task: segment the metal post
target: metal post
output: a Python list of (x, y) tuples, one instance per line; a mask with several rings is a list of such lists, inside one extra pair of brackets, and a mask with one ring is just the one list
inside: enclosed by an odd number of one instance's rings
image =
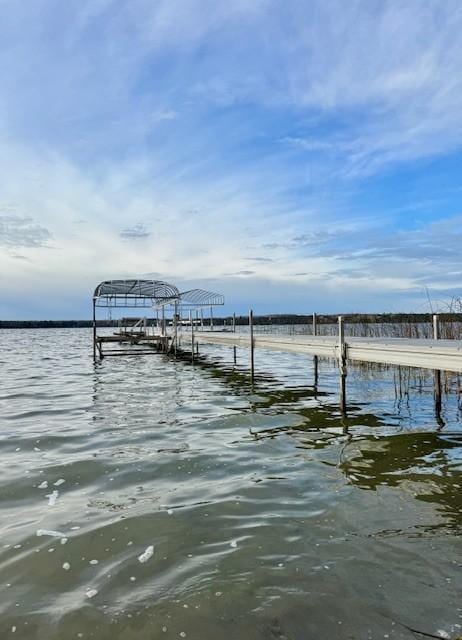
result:
[(213, 321), (213, 308), (214, 307), (210, 306), (210, 329), (212, 332), (214, 328)]
[(191, 357), (193, 363), (194, 361), (194, 330), (193, 323), (192, 310), (189, 310), (189, 318), (191, 329)]
[[(314, 386), (316, 387), (318, 384), (318, 356), (314, 355), (313, 359), (314, 373)], [(318, 334), (317, 319), (316, 313), (313, 313), (313, 324), (312, 326), (313, 336), (317, 336)]]
[(96, 301), (94, 297), (93, 300), (93, 360), (96, 361)]
[(175, 358), (177, 355), (177, 338), (178, 334), (177, 323), (177, 302), (175, 302), (174, 305), (174, 317), (173, 321), (174, 325), (174, 350)]
[[(196, 309), (195, 313), (196, 317), (196, 326), (199, 327), (199, 311)], [(198, 357), (199, 353), (199, 343), (197, 339), (196, 341), (196, 354)]]
[(437, 341), (440, 337), (439, 324), (439, 318), (438, 314), (434, 314), (433, 317), (433, 339)]
[(166, 306), (162, 305), (161, 324), (161, 330), (162, 336), (165, 336), (165, 307)]
[(251, 381), (253, 386), (254, 380), (254, 343), (253, 320), (253, 312), (252, 308), (249, 312), (249, 323), (250, 345), (250, 353), (251, 375)]
[(201, 327), (201, 331), (205, 330), (204, 329), (204, 325), (203, 312), (203, 310), (201, 306), (200, 313), (200, 317), (201, 321), (200, 325)]
[(236, 346), (233, 346), (233, 354), (234, 364), (238, 363), (237, 362), (237, 351)]
[[(441, 370), (434, 370), (434, 389), (435, 411), (437, 420), (440, 424), (441, 420), (442, 398)], [(433, 340), (440, 340), (440, 334), (439, 317), (436, 313), (433, 316)]]
[(346, 359), (346, 346), (345, 341), (343, 317), (339, 315), (338, 320), (338, 339), (339, 337), (338, 350), (339, 367), (340, 377), (340, 408), (342, 413), (346, 414), (346, 378), (347, 374)]
[(232, 325), (234, 334), (236, 331), (236, 315), (237, 314), (233, 313), (233, 323)]

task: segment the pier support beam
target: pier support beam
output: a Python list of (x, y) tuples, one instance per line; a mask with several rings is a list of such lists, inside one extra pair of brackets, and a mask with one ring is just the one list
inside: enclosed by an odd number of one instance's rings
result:
[(236, 315), (237, 314), (233, 313), (233, 323), (232, 325), (234, 334), (236, 331)]
[[(442, 403), (442, 391), (441, 374), (441, 370), (434, 370), (434, 390), (435, 412), (436, 418), (440, 426), (444, 425), (441, 415)], [(433, 340), (439, 340), (440, 338), (439, 316), (435, 313), (433, 316)]]
[(96, 360), (96, 301), (94, 297), (93, 300), (93, 320), (92, 324), (93, 328), (93, 357), (94, 363)]
[(346, 379), (347, 375), (346, 356), (346, 349), (343, 317), (339, 315), (338, 320), (338, 359), (339, 363), (340, 385), (340, 409), (342, 414), (346, 414)]
[(194, 351), (195, 347), (194, 342), (194, 330), (193, 319), (192, 310), (189, 310), (189, 318), (191, 329), (191, 358), (193, 363), (194, 361)]
[[(313, 359), (314, 373), (314, 386), (317, 387), (318, 383), (318, 356), (314, 355)], [(318, 334), (317, 319), (316, 313), (313, 313), (313, 321), (312, 330), (313, 336), (317, 336)]]
[(175, 357), (177, 356), (178, 338), (178, 307), (176, 302), (175, 301), (174, 308), (174, 317), (173, 321), (174, 327), (174, 353)]
[(249, 321), (250, 353), (251, 376), (251, 382), (253, 387), (254, 381), (254, 343), (253, 320), (253, 311), (252, 308), (249, 312)]

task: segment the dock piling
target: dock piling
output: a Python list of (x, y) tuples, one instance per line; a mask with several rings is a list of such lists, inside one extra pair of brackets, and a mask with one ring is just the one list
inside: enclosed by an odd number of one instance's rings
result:
[(250, 354), (251, 376), (252, 387), (254, 382), (254, 343), (253, 320), (253, 311), (254, 310), (250, 309), (249, 314), (249, 324), (250, 346)]
[(346, 348), (343, 317), (339, 315), (338, 320), (338, 356), (340, 380), (340, 409), (343, 415), (346, 413), (346, 380), (347, 374), (346, 355)]
[(96, 359), (96, 301), (94, 297), (93, 299), (93, 360), (95, 363)]
[(193, 363), (194, 361), (194, 326), (193, 321), (192, 310), (189, 310), (189, 320), (191, 328), (191, 357)]
[[(317, 387), (318, 383), (318, 356), (314, 355), (313, 359), (314, 373), (314, 386)], [(317, 318), (316, 313), (313, 313), (313, 321), (312, 328), (313, 336), (317, 336), (318, 332), (317, 323)]]
[(178, 316), (178, 307), (176, 302), (175, 301), (174, 308), (174, 317), (173, 321), (174, 325), (174, 353), (175, 357), (177, 356), (178, 336), (178, 322), (177, 324)]
[[(434, 390), (435, 410), (437, 421), (441, 422), (442, 397), (441, 370), (434, 370)], [(440, 340), (440, 334), (439, 317), (436, 313), (433, 316), (433, 340)]]

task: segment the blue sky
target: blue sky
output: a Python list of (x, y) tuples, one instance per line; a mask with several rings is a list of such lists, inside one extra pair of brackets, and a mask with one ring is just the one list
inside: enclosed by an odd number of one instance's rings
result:
[(453, 1), (319, 0), (282, 2), (274, 0), (130, 0), (77, 0), (0, 1), (0, 318), (88, 318), (91, 291), (100, 280), (121, 277), (152, 277), (224, 292), (228, 311), (285, 312), (428, 311), (428, 294), (437, 306), (462, 292), (461, 231), (462, 55), (462, 4)]

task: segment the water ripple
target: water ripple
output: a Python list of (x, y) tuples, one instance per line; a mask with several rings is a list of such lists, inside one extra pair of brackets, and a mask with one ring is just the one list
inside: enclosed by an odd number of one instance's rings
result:
[[(434, 417), (431, 388), (423, 387), (404, 407), (396, 402), (392, 371), (354, 370), (349, 373), (349, 416), (341, 416), (337, 406), (337, 375), (334, 364), (321, 360), (319, 388), (313, 387), (311, 361), (296, 355), (259, 352), (257, 386), (251, 389), (243, 351), (236, 367), (228, 350), (212, 346), (202, 351), (208, 357), (195, 365), (158, 356), (108, 360), (92, 365), (89, 330), (31, 330), (2, 332), (7, 349), (2, 355), (3, 379), (0, 395), (0, 502), (2, 513), (0, 524), (0, 637), (9, 637), (14, 626), (20, 640), (76, 638), (152, 640), (156, 638), (226, 638), (297, 640), (309, 638), (414, 638), (405, 625), (460, 635), (460, 558), (457, 541), (462, 529), (462, 434), (456, 397), (445, 399), (443, 432)], [(152, 545), (154, 553), (144, 563), (138, 559)]]

